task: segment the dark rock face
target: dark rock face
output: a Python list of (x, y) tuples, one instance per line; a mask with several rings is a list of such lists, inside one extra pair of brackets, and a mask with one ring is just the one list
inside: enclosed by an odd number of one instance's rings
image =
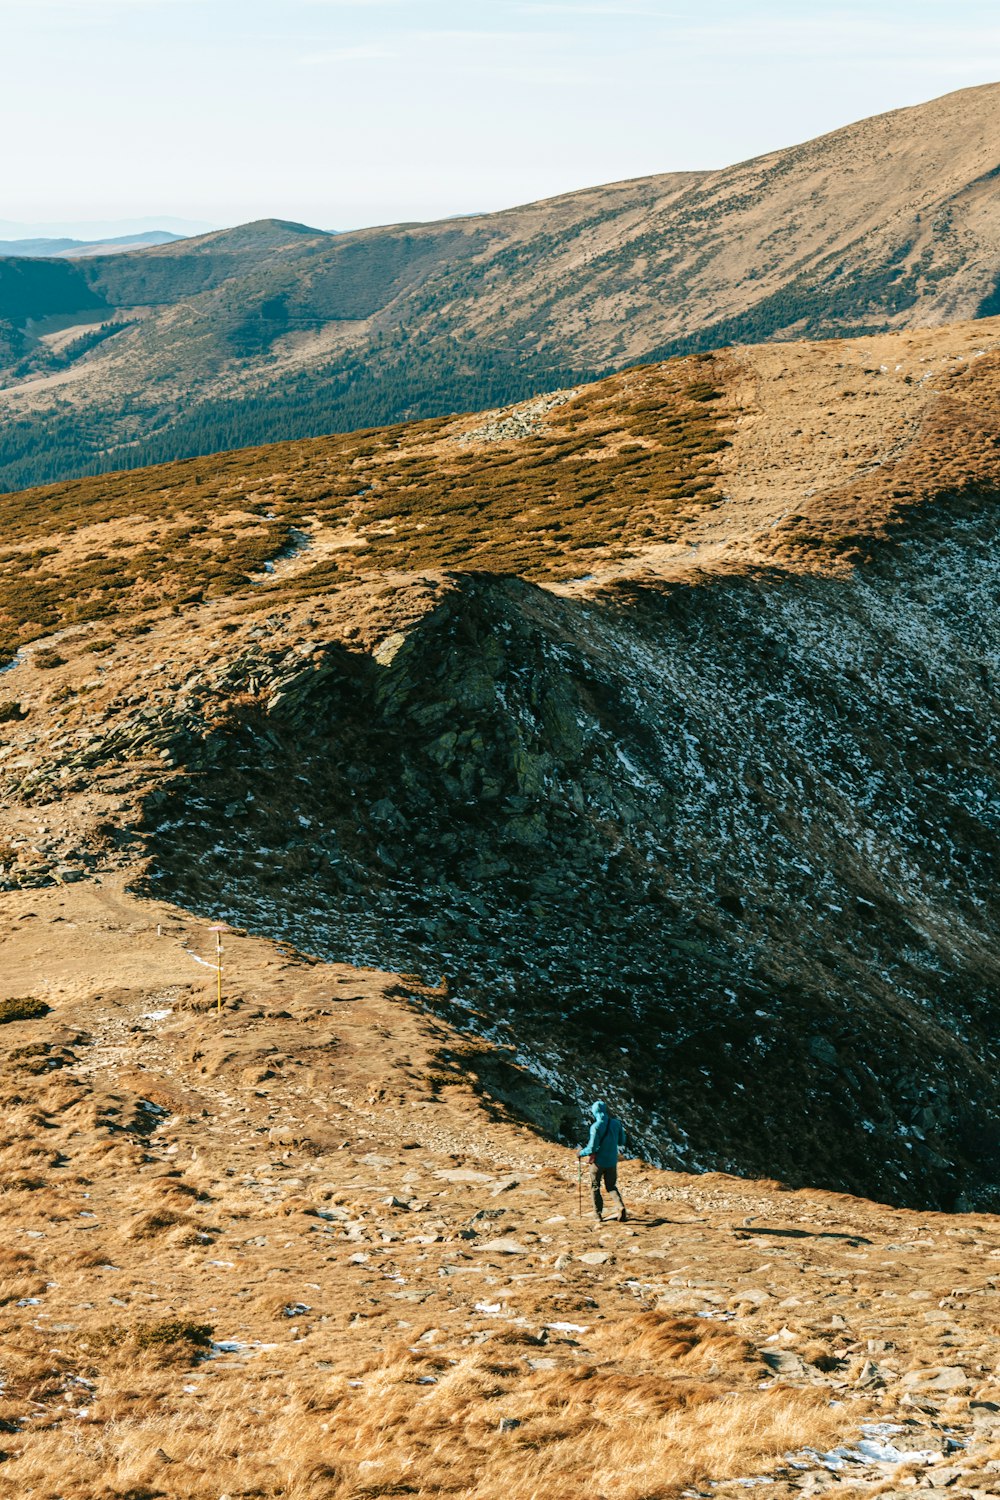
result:
[(334, 957), (448, 978), (456, 1017), (503, 1041), (559, 1092), (611, 1099), (649, 1155), (666, 1164), (733, 1170), (855, 1191), (910, 1205), (1000, 1207), (999, 964), (995, 949), (1000, 792), (996, 753), (999, 576), (993, 515), (951, 518), (939, 519), (846, 579), (748, 575), (680, 587), (623, 585), (594, 601), (564, 599), (516, 580), (466, 576), (410, 634), (392, 637), (371, 657), (331, 648), (274, 676), (268, 708), (219, 729), (186, 755), (201, 773), (155, 792), (147, 803), (147, 835), (156, 890)]

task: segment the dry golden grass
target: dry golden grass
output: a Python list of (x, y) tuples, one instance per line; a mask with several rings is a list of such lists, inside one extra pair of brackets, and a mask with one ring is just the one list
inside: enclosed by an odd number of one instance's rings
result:
[(972, 510), (995, 492), (1000, 479), (1000, 458), (995, 441), (1000, 401), (1000, 355), (995, 350), (939, 376), (939, 387), (932, 388), (919, 415), (919, 428), (891, 446), (891, 459), (863, 466), (860, 473), (793, 502), (792, 513), (781, 516), (762, 545), (764, 554), (796, 567), (813, 566), (838, 559), (854, 564), (867, 558), (873, 545), (904, 525), (934, 526), (937, 520), (928, 500), (947, 498), (952, 516), (963, 502)]
[[(637, 1222), (592, 1233), (575, 1215), (575, 1166), (562, 1151), (483, 1105), (462, 1075), (475, 1057), (445, 1026), (409, 1010), (384, 977), (300, 962), (292, 949), (231, 938), (239, 988), (221, 1019), (180, 943), (206, 937), (187, 913), (135, 901), (110, 881), (11, 896), (0, 927), (0, 1087), (5, 1132), (0, 1147), (0, 1450), (0, 1493), (68, 1500), (216, 1500), (452, 1494), (504, 1500), (597, 1494), (639, 1500), (768, 1470), (790, 1449), (852, 1441), (864, 1416), (897, 1414), (903, 1379), (958, 1362), (969, 1389), (940, 1399), (942, 1420), (968, 1424), (969, 1398), (994, 1399), (1000, 1354), (993, 1301), (1000, 1236), (993, 1220), (908, 1215), (832, 1195), (784, 1194), (778, 1184), (678, 1178), (629, 1167), (624, 1184)], [(121, 644), (112, 657), (104, 627), (59, 641), (83, 718), (101, 719), (116, 693), (135, 694), (134, 661), (169, 654), (193, 673), (210, 654), (184, 614), (154, 639), (132, 615), (202, 590), (210, 600), (245, 590), (220, 630), (243, 631), (261, 608), (289, 610), (288, 638), (310, 631), (314, 595), (354, 577), (338, 606), (363, 650), (429, 601), (394, 585), (394, 568), (497, 567), (555, 580), (685, 534), (688, 514), (713, 518), (715, 465), (731, 411), (691, 365), (618, 377), (557, 411), (537, 437), (468, 451), (456, 441), (462, 424), (437, 423), (60, 487), (32, 501), (0, 567), (10, 639), (107, 610)], [(989, 430), (1000, 372), (983, 360), (925, 424), (925, 444), (900, 460), (889, 487), (819, 495), (772, 534), (781, 561), (829, 561), (866, 515), (877, 532), (960, 471), (965, 449), (979, 445), (977, 483), (992, 476)], [(354, 541), (251, 592), (244, 580), (295, 523)], [(40, 593), (16, 593), (42, 526), (68, 545), (66, 569), (54, 552), (36, 558)], [(217, 730), (254, 712), (259, 697), (237, 686), (205, 711)], [(98, 543), (79, 534), (82, 521), (120, 531), (119, 571), (97, 567)], [(778, 1348), (798, 1354), (806, 1369), (797, 1385), (773, 1380), (762, 1356)], [(884, 1389), (860, 1385), (871, 1340), (883, 1345)], [(183, 1331), (208, 1327), (240, 1349), (211, 1351)], [(486, 1249), (494, 1235), (524, 1241), (516, 1256)], [(462, 1184), (447, 1173), (471, 1166), (481, 1181)], [(196, 488), (207, 531), (191, 530)], [(447, 991), (411, 985), (430, 1006)], [(803, 1238), (766, 1238), (768, 1222)], [(484, 1205), (500, 1217), (469, 1228)], [(109, 673), (94, 689), (95, 653)], [(27, 1012), (26, 995), (52, 1008)]]
[(24, 1251), (5, 1248), (0, 1250), (0, 1306), (37, 1295), (45, 1289), (45, 1281), (32, 1257)]
[[(735, 351), (636, 368), (588, 387), (545, 415), (536, 431), (501, 441), (460, 441), (483, 423), (472, 416), (284, 444), (0, 496), (0, 662), (27, 642), (60, 631), (71, 633), (34, 653), (32, 667), (62, 673), (47, 699), (53, 707), (93, 688), (94, 656), (112, 671), (146, 649), (143, 634), (186, 618), (192, 607), (232, 599), (234, 619), (218, 622), (223, 632), (262, 610), (294, 608), (368, 582), (473, 570), (509, 573), (562, 587), (649, 571), (668, 577), (761, 564), (827, 571), (854, 566), (904, 518), (908, 524), (938, 495), (980, 495), (1000, 482), (1000, 456), (992, 440), (1000, 408), (1000, 354), (977, 357), (978, 324), (840, 343)], [(0, 705), (3, 723), (18, 724), (23, 704), (11, 698)], [(309, 545), (299, 556), (280, 558), (305, 536)]]
[[(935, 1422), (969, 1433), (969, 1401), (995, 1399), (1000, 1355), (995, 1309), (1000, 1223), (986, 1216), (917, 1215), (834, 1194), (783, 1191), (778, 1183), (664, 1174), (631, 1162), (622, 1173), (633, 1221), (594, 1229), (576, 1214), (576, 1166), (570, 1154), (483, 1101), (448, 1061), (464, 1055), (447, 1023), (403, 1001), (396, 977), (311, 962), (245, 934), (226, 938), (236, 1000), (220, 1015), (189, 1003), (212, 990), (193, 982), (185, 942), (199, 949), (208, 935), (183, 911), (133, 898), (111, 880), (10, 895), (0, 925), (0, 998), (26, 994), (44, 951), (47, 1017), (12, 1022), (0, 1032), (0, 1228), (0, 1494), (32, 1500), (359, 1500), (391, 1494), (471, 1496), (475, 1500), (645, 1500), (783, 1470), (787, 1452), (856, 1442), (862, 1420), (912, 1417), (901, 1398), (944, 1364), (968, 1371), (960, 1392), (934, 1397)], [(798, 1374), (775, 1377), (767, 1357), (780, 1350), (803, 1361)], [(883, 1371), (878, 1388), (861, 1383), (870, 1356)], [(432, 1104), (427, 1080), (447, 1080)]]
[[(670, 1371), (629, 1382), (607, 1370), (592, 1375), (542, 1374), (516, 1382), (517, 1370), (496, 1372), (489, 1355), (477, 1352), (445, 1370), (431, 1358), (389, 1358), (353, 1389), (346, 1380), (292, 1382), (286, 1389), (260, 1377), (229, 1384), (224, 1408), (200, 1399), (176, 1410), (177, 1386), (166, 1395), (172, 1410), (164, 1412), (164, 1362), (117, 1359), (113, 1373), (105, 1372), (69, 1451), (62, 1424), (34, 1433), (15, 1469), (24, 1493), (61, 1494), (68, 1500), (128, 1496), (139, 1490), (181, 1498), (218, 1495), (221, 1481), (229, 1495), (256, 1494), (288, 1500), (350, 1500), (395, 1493), (428, 1497), (450, 1493), (476, 1500), (573, 1500), (583, 1492), (630, 1500), (675, 1496), (688, 1484), (761, 1471), (785, 1452), (808, 1443), (832, 1444), (841, 1434), (842, 1420), (817, 1393), (787, 1390), (776, 1394), (700, 1386), (673, 1390)], [(33, 1389), (40, 1389), (39, 1376), (59, 1384), (63, 1372), (33, 1369)]]
[[(235, 452), (0, 496), (0, 663), (24, 644), (59, 631), (71, 633), (33, 653), (32, 667), (80, 679), (73, 688), (60, 679), (47, 699), (54, 706), (93, 688), (94, 657), (111, 670), (146, 649), (142, 636), (199, 606), (232, 599), (234, 619), (218, 623), (222, 632), (261, 610), (290, 609), (372, 581), (467, 571), (510, 573), (564, 588), (637, 572), (691, 577), (691, 571), (766, 565), (829, 571), (861, 562), (875, 543), (940, 495), (976, 497), (1000, 482), (1000, 456), (992, 440), (1000, 408), (1000, 353), (977, 358), (980, 325), (838, 343), (731, 351), (630, 370), (582, 389), (521, 438), (461, 441), (484, 426), (481, 417), (452, 418)], [(0, 705), (0, 722), (17, 724), (22, 705), (11, 698)]]

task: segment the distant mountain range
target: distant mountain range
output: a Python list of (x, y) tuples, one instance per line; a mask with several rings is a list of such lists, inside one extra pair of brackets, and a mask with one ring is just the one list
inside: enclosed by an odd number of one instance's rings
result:
[(20, 220), (0, 218), (0, 239), (23, 241), (29, 239), (72, 239), (89, 243), (112, 240), (153, 232), (166, 232), (183, 238), (208, 233), (220, 227), (218, 223), (179, 217), (168, 214), (158, 214), (154, 216), (98, 219)]
[(19, 258), (77, 258), (94, 255), (120, 253), (151, 246), (172, 243), (183, 237), (167, 231), (155, 230), (142, 233), (89, 241), (70, 238), (36, 238), (0, 240), (0, 256)]
[(677, 173), (604, 186), (494, 214), (333, 234), (274, 219), (130, 253), (74, 259), (0, 261), (0, 486), (8, 487), (259, 442), (499, 404), (642, 361), (744, 341), (846, 335), (972, 318), (1000, 310), (1000, 149), (996, 143), (1000, 85), (987, 85), (860, 122), (814, 141), (718, 171)]

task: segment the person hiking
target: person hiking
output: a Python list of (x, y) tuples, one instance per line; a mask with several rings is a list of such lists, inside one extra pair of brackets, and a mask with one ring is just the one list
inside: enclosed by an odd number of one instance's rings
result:
[(617, 1199), (620, 1208), (619, 1221), (625, 1222), (628, 1216), (621, 1194), (617, 1186), (617, 1169), (619, 1152), (624, 1148), (625, 1131), (621, 1121), (610, 1114), (605, 1103), (599, 1100), (593, 1104), (591, 1111), (594, 1120), (588, 1142), (579, 1152), (579, 1157), (590, 1160), (590, 1177), (595, 1213), (598, 1222), (602, 1221), (604, 1204), (601, 1192), (602, 1178), (609, 1195)]

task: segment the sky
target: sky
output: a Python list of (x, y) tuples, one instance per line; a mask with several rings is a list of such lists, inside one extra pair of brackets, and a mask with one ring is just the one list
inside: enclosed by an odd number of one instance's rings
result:
[(0, 53), (5, 61), (0, 124), (6, 144), (0, 181), (0, 220), (20, 223), (27, 232), (149, 228), (153, 222), (216, 227), (274, 215), (331, 230), (492, 210), (589, 185), (657, 172), (723, 166), (878, 113), (1000, 77), (1000, 14), (993, 0), (870, 0), (862, 5), (786, 0), (341, 0), (0, 0)]

